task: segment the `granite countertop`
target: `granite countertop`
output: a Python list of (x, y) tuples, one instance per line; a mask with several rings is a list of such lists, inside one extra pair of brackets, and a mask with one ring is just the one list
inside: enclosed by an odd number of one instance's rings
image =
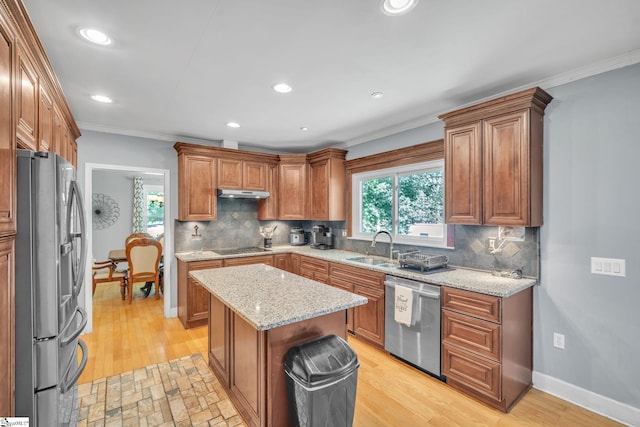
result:
[(368, 303), (367, 298), (336, 288), (263, 264), (190, 271), (190, 276), (231, 309), (258, 330), (266, 330), (350, 308)]
[[(350, 258), (365, 256), (360, 253), (335, 249), (329, 250), (322, 250), (314, 249), (309, 246), (299, 246), (283, 245), (273, 247), (270, 251), (255, 253), (223, 256), (212, 251), (175, 253), (178, 259), (185, 262), (243, 257), (285, 253), (295, 253), (329, 261), (358, 267), (391, 275), (433, 284), (461, 289), (502, 297), (507, 297), (535, 285), (538, 280), (531, 278), (514, 279), (495, 276), (489, 272), (453, 266), (453, 270), (425, 275), (419, 272), (400, 268), (396, 265), (378, 266), (350, 260)], [(374, 256), (370, 258), (382, 261), (386, 258)]]

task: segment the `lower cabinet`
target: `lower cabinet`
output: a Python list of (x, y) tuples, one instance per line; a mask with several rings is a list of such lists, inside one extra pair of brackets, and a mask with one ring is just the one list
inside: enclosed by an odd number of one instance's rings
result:
[(0, 237), (0, 342), (4, 344), (0, 346), (0, 373), (3, 379), (0, 386), (0, 414), (9, 416), (13, 416), (14, 412), (15, 365), (14, 352), (15, 348), (14, 343), (14, 331), (15, 327), (14, 316), (15, 305), (14, 298), (15, 278), (14, 273), (15, 257), (14, 236)]
[(532, 287), (511, 296), (503, 298), (442, 286), (442, 372), (448, 384), (491, 406), (506, 412), (521, 398), (532, 385)]
[(274, 265), (275, 267), (288, 272), (292, 272), (292, 267), (291, 254), (287, 253), (288, 254), (275, 254), (273, 258), (274, 258)]
[(214, 268), (219, 268), (223, 266), (223, 260), (212, 260), (187, 262), (178, 260), (178, 316), (182, 323), (185, 329), (206, 325), (208, 317), (208, 309), (209, 293), (206, 289), (199, 285), (192, 279), (188, 275), (190, 271)]
[(301, 275), (301, 255), (293, 253), (291, 255), (291, 272), (294, 274)]
[(317, 259), (312, 257), (304, 256), (300, 256), (300, 275), (306, 278), (312, 279), (322, 283), (329, 284), (329, 262), (324, 260)]
[(354, 335), (379, 347), (384, 347), (384, 282), (385, 274), (364, 269), (331, 262), (330, 273), (330, 285), (368, 298), (367, 304), (348, 310), (347, 317), (348, 328)]

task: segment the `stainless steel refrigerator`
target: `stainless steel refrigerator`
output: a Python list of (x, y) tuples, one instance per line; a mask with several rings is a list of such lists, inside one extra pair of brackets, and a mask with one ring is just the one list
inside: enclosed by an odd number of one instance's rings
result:
[[(86, 312), (77, 303), (83, 282), (86, 254), (84, 208), (74, 166), (54, 153), (17, 150), (17, 220), (15, 305), (16, 309), (15, 342), (16, 346), (15, 397), (15, 411), (17, 417), (30, 417), (30, 426), (73, 426), (77, 424), (78, 402), (77, 380), (86, 365), (87, 357), (86, 345), (79, 337), (87, 322)], [(79, 358), (78, 347), (83, 355)]]

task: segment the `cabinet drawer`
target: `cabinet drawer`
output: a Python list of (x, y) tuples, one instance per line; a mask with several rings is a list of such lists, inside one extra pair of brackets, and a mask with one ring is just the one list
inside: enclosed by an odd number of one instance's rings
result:
[(452, 312), (447, 310), (442, 310), (442, 336), (443, 343), (454, 345), (489, 358), (499, 363), (501, 359), (501, 326), (495, 323), (490, 322)]
[(223, 266), (223, 260), (207, 260), (205, 261), (196, 261), (188, 262), (188, 271), (207, 269), (214, 268), (219, 268)]
[(384, 282), (385, 274), (381, 273), (373, 272), (369, 270), (356, 267), (348, 266), (336, 263), (331, 263), (330, 270), (330, 277), (335, 277), (350, 282), (354, 284), (382, 290), (384, 289)]
[(320, 260), (313, 258), (305, 256), (301, 256), (301, 266), (302, 270), (312, 271), (321, 273), (325, 275), (329, 274), (329, 261)]
[(447, 344), (443, 344), (442, 349), (442, 372), (446, 377), (447, 383), (455, 387), (471, 392), (475, 392), (496, 401), (500, 401), (502, 396), (501, 383), (501, 364), (497, 362), (477, 356), (453, 346)]
[(493, 322), (501, 323), (501, 298), (494, 296), (482, 294), (474, 292), (451, 288), (444, 286), (442, 288), (442, 308), (451, 310)]
[(245, 265), (260, 264), (273, 265), (273, 255), (263, 255), (261, 256), (256, 256), (233, 258), (229, 258), (224, 260), (224, 264), (226, 267), (231, 266), (238, 266)]

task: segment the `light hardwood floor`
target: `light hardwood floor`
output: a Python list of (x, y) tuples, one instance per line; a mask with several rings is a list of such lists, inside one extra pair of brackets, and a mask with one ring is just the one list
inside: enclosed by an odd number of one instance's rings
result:
[[(359, 427), (392, 426), (585, 426), (620, 426), (620, 424), (537, 390), (531, 389), (509, 414), (504, 414), (463, 395), (445, 384), (391, 357), (385, 352), (350, 337), (349, 341), (358, 355), (360, 363), (354, 425)], [(115, 283), (98, 285), (94, 299), (94, 332), (80, 337), (87, 343), (89, 354), (88, 364), (80, 379), (82, 383), (199, 352), (207, 360), (207, 327), (185, 330), (177, 318), (167, 319), (163, 318), (163, 301), (152, 298), (141, 298), (139, 291), (135, 291), (132, 305), (120, 301), (119, 289)]]

